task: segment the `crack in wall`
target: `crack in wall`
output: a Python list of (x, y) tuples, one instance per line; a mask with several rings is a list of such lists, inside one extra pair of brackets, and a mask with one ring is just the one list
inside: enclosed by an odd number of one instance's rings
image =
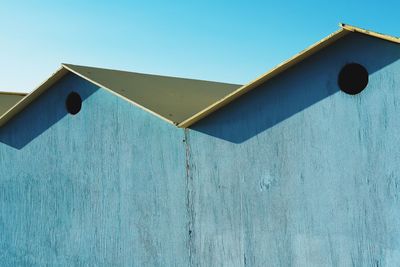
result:
[(190, 158), (191, 154), (189, 140), (189, 130), (184, 128), (184, 140), (183, 140), (185, 148), (185, 167), (186, 173), (185, 171), (186, 179), (186, 208), (188, 216), (187, 230), (188, 236), (188, 244), (187, 244), (189, 252), (189, 266), (194, 266), (194, 255), (195, 251), (194, 244), (194, 216), (195, 216), (193, 199), (194, 195), (193, 186), (193, 178), (191, 174)]

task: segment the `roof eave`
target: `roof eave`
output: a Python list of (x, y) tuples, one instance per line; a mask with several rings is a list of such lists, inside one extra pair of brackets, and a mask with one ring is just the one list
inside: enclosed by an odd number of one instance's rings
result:
[(25, 95), (25, 97), (23, 98), (10, 108), (10, 109), (0, 116), (0, 127), (7, 123), (8, 121), (24, 109), (50, 87), (56, 83), (58, 81), (67, 73), (68, 73), (68, 70), (63, 67), (59, 69), (51, 76), (34, 90), (30, 93)]
[(84, 75), (74, 70), (67, 65), (69, 64), (61, 64), (61, 68), (60, 68), (46, 80), (34, 90), (28, 94), (25, 94), (24, 98), (23, 98), (14, 105), (3, 114), (0, 117), (0, 128), (4, 125), (11, 119), (19, 113), (43, 93), (57, 82), (68, 73), (73, 73), (78, 76), (96, 85), (129, 102), (167, 122), (176, 126), (178, 123), (167, 119), (152, 111), (129, 99), (128, 99), (121, 95), (116, 93), (108, 88), (90, 79)]
[(342, 23), (340, 23), (340, 29), (332, 34), (323, 39), (284, 62), (269, 71), (246, 85), (242, 86), (236, 90), (229, 94), (195, 114), (181, 122), (174, 122), (121, 95), (103, 85), (96, 82), (90, 79), (84, 75), (76, 71), (67, 64), (62, 64), (62, 67), (58, 70), (49, 78), (33, 91), (24, 97), (7, 111), (0, 116), (0, 127), (6, 123), (25, 108), (45, 91), (52, 86), (69, 72), (71, 72), (99, 86), (150, 113), (160, 118), (169, 123), (177, 126), (183, 128), (189, 127), (198, 121), (219, 109), (244, 94), (260, 85), (268, 80), (300, 62), (325, 47), (329, 45), (350, 32), (355, 32), (364, 34), (392, 42), (400, 43), (400, 38), (382, 34), (366, 30)]
[(400, 38), (395, 37), (363, 29), (342, 23), (339, 23), (340, 29), (326, 37), (289, 59), (285, 61), (261, 76), (246, 85), (243, 86), (199, 112), (182, 122), (178, 124), (178, 127), (187, 128), (191, 126), (195, 123), (219, 109), (251, 90), (257, 87), (268, 80), (300, 62), (315, 53), (351, 32), (355, 32), (367, 35), (388, 41), (398, 43), (400, 43)]
[(348, 31), (342, 28), (326, 37), (304, 50), (289, 59), (278, 65), (266, 73), (257, 78), (246, 85), (239, 88), (235, 91), (221, 99), (184, 121), (179, 124), (178, 123), (178, 127), (185, 128), (189, 127), (198, 121), (209, 115), (239, 97), (262, 84), (273, 77), (279, 74), (310, 56), (325, 47), (347, 34), (348, 34)]
[(0, 91), (0, 94), (3, 95), (9, 95), (22, 96), (26, 96), (27, 94), (28, 93), (18, 92), (14, 92), (4, 91)]
[(350, 32), (355, 32), (360, 33), (374, 37), (388, 41), (396, 43), (400, 43), (400, 38), (372, 31), (349, 25), (344, 23), (340, 23), (339, 25), (341, 28)]
[(91, 79), (87, 77), (81, 73), (77, 71), (76, 71), (67, 64), (63, 63), (62, 66), (69, 71), (86, 80), (96, 85), (117, 96), (147, 112), (167, 122), (176, 126), (179, 123), (170, 120), (143, 106), (138, 103), (119, 94), (112, 90), (106, 86)]

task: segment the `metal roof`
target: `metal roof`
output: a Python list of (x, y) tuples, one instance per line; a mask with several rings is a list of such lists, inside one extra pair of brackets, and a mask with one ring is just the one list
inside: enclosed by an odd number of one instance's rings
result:
[(98, 68), (73, 65), (69, 64), (62, 64), (61, 68), (37, 88), (9, 109), (5, 107), (3, 108), (9, 111), (0, 113), (0, 127), (4, 124), (28, 105), (68, 73), (71, 72), (103, 88), (137, 106), (171, 123), (176, 125), (189, 118), (221, 98), (237, 89), (241, 86), (239, 85), (172, 77), (161, 76)]
[(26, 96), (26, 93), (5, 92), (4, 92), (0, 92), (0, 114), (3, 114), (23, 98)]
[(340, 29), (306, 49), (299, 53), (293, 57), (277, 66), (248, 84), (241, 87), (225, 96), (206, 108), (202, 110), (193, 116), (180, 123), (178, 127), (186, 128), (219, 109), (236, 99), (247, 92), (255, 88), (289, 68), (298, 63), (339, 39), (352, 32), (355, 32), (392, 42), (400, 43), (400, 38), (395, 37), (367, 30), (341, 23), (339, 23)]

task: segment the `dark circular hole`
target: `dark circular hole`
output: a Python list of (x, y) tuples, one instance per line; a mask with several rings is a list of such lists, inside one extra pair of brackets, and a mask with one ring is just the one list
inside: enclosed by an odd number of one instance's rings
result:
[(341, 90), (347, 94), (354, 95), (360, 93), (367, 86), (368, 82), (368, 71), (362, 65), (355, 63), (351, 63), (344, 66), (341, 70), (338, 77), (338, 84)]
[(66, 102), (66, 108), (69, 113), (73, 115), (77, 114), (81, 109), (82, 104), (82, 100), (79, 94), (75, 92), (71, 92), (67, 97)]

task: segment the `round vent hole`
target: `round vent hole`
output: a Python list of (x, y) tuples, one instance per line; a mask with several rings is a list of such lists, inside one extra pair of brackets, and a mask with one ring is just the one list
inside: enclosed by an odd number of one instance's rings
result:
[(357, 63), (351, 63), (345, 65), (341, 70), (338, 76), (338, 84), (341, 90), (346, 93), (351, 95), (355, 95), (359, 93), (364, 90), (368, 83), (369, 76), (368, 72), (365, 67)]
[(77, 114), (81, 109), (82, 104), (82, 100), (79, 94), (75, 92), (71, 92), (67, 97), (66, 102), (66, 108), (69, 113), (73, 115)]

